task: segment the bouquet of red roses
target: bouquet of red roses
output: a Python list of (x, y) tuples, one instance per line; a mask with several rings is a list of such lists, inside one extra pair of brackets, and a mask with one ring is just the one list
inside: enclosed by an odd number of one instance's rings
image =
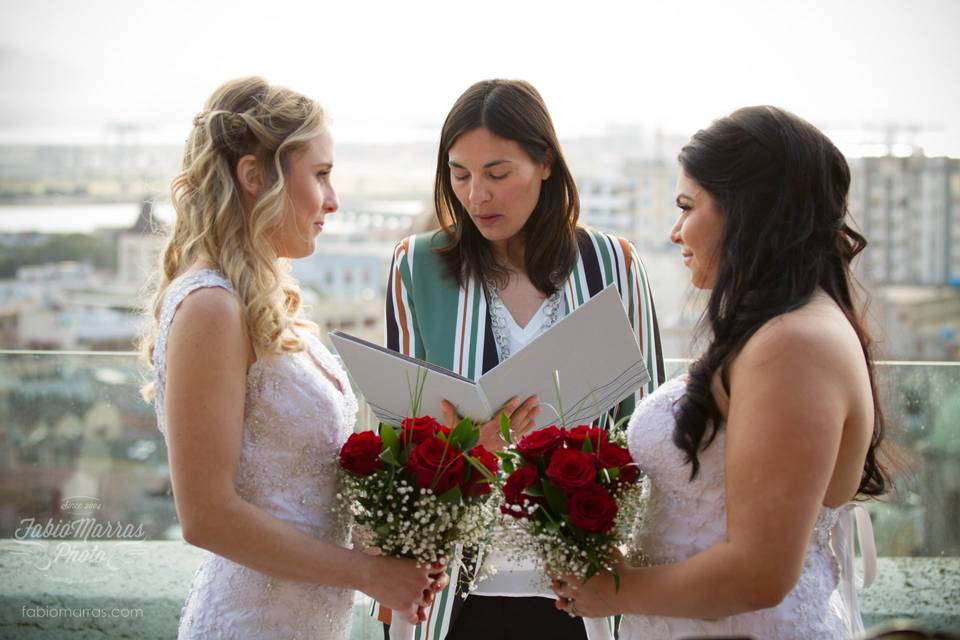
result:
[(359, 528), (358, 535), (366, 546), (377, 548), (385, 554), (413, 559), (424, 565), (440, 561), (449, 562), (456, 544), (477, 545), (484, 542), (497, 518), (499, 496), (490, 489), (499, 470), (499, 458), (479, 444), (479, 428), (466, 418), (452, 430), (428, 416), (403, 419), (399, 431), (386, 423), (380, 425), (379, 434), (370, 431), (352, 434), (340, 450), (340, 464), (345, 472), (339, 496), (341, 507)]
[(568, 429), (552, 426), (533, 432), (514, 444), (511, 439), (509, 429), (500, 429), (509, 446), (500, 454), (507, 477), (502, 489), (503, 497), (501, 512), (511, 517), (503, 520), (503, 533), (509, 546), (521, 553), (530, 552), (554, 574), (575, 574), (585, 581), (603, 569), (613, 570), (612, 561), (616, 555), (616, 549), (629, 535), (638, 507), (640, 471), (625, 446), (625, 433), (618, 426), (608, 431), (597, 427), (583, 425)]

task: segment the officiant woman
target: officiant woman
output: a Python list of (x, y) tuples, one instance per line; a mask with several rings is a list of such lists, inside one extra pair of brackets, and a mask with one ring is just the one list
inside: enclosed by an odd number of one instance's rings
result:
[[(652, 378), (646, 386), (608, 412), (614, 420), (630, 415), (637, 399), (654, 390), (664, 378), (658, 328), (648, 278), (634, 248), (627, 240), (578, 225), (579, 205), (577, 187), (564, 158), (546, 106), (537, 90), (525, 81), (489, 80), (474, 84), (453, 104), (441, 131), (433, 195), (440, 230), (406, 237), (394, 249), (386, 302), (386, 346), (475, 379), (515, 353), (610, 284), (616, 284)], [(451, 563), (451, 585), (428, 611), (424, 638), (446, 640), (547, 637), (557, 639), (585, 639), (583, 621), (556, 610), (548, 582), (531, 562), (512, 563), (494, 553), (489, 559), (499, 570), (466, 598), (453, 596), (458, 580), (456, 563)], [(528, 432), (549, 399), (514, 397), (501, 409), (509, 415), (515, 440)], [(502, 448), (495, 419), (481, 426), (481, 443), (492, 449)], [(442, 413), (448, 425), (457, 420), (455, 407), (446, 402), (443, 407), (426, 407), (424, 412)], [(381, 620), (389, 624), (390, 610), (374, 608)]]

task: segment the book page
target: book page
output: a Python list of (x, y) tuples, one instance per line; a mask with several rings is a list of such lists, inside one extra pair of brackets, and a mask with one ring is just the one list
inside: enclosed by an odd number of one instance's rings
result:
[(479, 383), (491, 407), (495, 410), (516, 394), (522, 399), (538, 394), (543, 409), (536, 422), (536, 428), (560, 423), (560, 406), (554, 381), (554, 370), (559, 373), (560, 393), (567, 426), (589, 423), (650, 380), (645, 362), (615, 286), (611, 285), (576, 310), (559, 321), (545, 333), (480, 378)]
[(396, 426), (406, 417), (410, 417), (413, 409), (412, 405), (419, 379), (422, 383), (419, 415), (430, 415), (442, 422), (441, 400), (447, 399), (465, 416), (488, 416), (495, 408), (488, 407), (482, 392), (474, 382), (446, 369), (412, 358), (344, 333), (335, 330), (329, 334), (337, 352), (364, 399), (381, 421)]

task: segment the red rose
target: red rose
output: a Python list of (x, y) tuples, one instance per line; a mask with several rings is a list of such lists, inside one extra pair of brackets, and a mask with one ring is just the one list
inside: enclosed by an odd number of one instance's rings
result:
[[(535, 484), (539, 479), (539, 474), (535, 465), (527, 464), (508, 476), (503, 488), (504, 504), (500, 506), (501, 512), (517, 518), (528, 517), (527, 506), (536, 501), (524, 493), (525, 489)], [(519, 505), (522, 509), (519, 513), (511, 509), (511, 505)]]
[(604, 534), (612, 529), (618, 510), (617, 504), (603, 487), (597, 484), (592, 484), (574, 493), (567, 501), (567, 506), (572, 524), (586, 532)]
[[(471, 465), (471, 472), (469, 477), (462, 487), (463, 494), (467, 496), (475, 496), (487, 494), (491, 492), (490, 484), (482, 473)], [(491, 474), (495, 476), (499, 470), (499, 458), (481, 445), (478, 445), (469, 451), (469, 455), (484, 466)]]
[(640, 473), (638, 468), (634, 463), (628, 450), (615, 444), (607, 444), (600, 449), (598, 453), (598, 460), (601, 467), (609, 469), (612, 468), (619, 468), (620, 472), (618, 479), (626, 483), (635, 483), (639, 478)]
[(556, 487), (568, 493), (584, 487), (595, 482), (597, 473), (596, 458), (593, 454), (574, 449), (560, 449), (554, 453), (546, 470), (546, 475)]
[(410, 443), (419, 444), (425, 440), (438, 434), (442, 428), (450, 431), (433, 418), (429, 416), (422, 416), (413, 418), (406, 418), (402, 420), (401, 425), (400, 440), (401, 446), (405, 446)]
[(521, 439), (517, 445), (517, 449), (526, 459), (531, 460), (541, 456), (549, 457), (551, 453), (563, 443), (563, 432), (557, 427), (552, 425), (547, 427), (533, 432)]
[(357, 475), (365, 476), (373, 473), (382, 467), (380, 456), (382, 449), (382, 440), (377, 434), (371, 431), (352, 434), (343, 445), (340, 452), (340, 465), (346, 470)]
[(607, 443), (607, 434), (603, 429), (586, 425), (581, 425), (566, 431), (565, 438), (567, 445), (572, 448), (579, 450), (583, 449), (584, 441), (589, 437), (594, 452)]
[(431, 488), (436, 495), (441, 495), (459, 483), (466, 464), (462, 454), (447, 443), (434, 436), (413, 447), (405, 468), (414, 475), (416, 485), (421, 488)]

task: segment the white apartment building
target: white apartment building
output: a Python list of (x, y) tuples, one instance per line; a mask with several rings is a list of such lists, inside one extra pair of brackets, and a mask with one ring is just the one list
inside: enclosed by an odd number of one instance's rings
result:
[(382, 299), (385, 295), (387, 274), (393, 253), (394, 242), (350, 242), (321, 236), (317, 244), (317, 249), (311, 256), (291, 262), (291, 273), (304, 286), (310, 288), (324, 298), (333, 298), (345, 300), (359, 300)]
[(600, 175), (579, 178), (577, 182), (581, 203), (581, 222), (601, 230), (623, 236), (633, 241), (641, 249), (661, 249), (669, 246), (669, 232), (675, 220), (677, 211), (674, 205), (676, 178), (676, 166), (663, 160), (649, 159), (625, 160), (619, 170)]
[(886, 156), (860, 158), (851, 161), (852, 180), (849, 209), (870, 243), (860, 267), (862, 275), (869, 281), (880, 284), (941, 285), (960, 279), (960, 159), (946, 158), (930, 158), (917, 154), (907, 157)]
[(578, 185), (581, 207), (580, 218), (583, 223), (601, 230), (620, 235), (631, 235), (638, 225), (638, 184), (636, 179), (619, 173), (611, 173), (606, 175), (578, 179)]

